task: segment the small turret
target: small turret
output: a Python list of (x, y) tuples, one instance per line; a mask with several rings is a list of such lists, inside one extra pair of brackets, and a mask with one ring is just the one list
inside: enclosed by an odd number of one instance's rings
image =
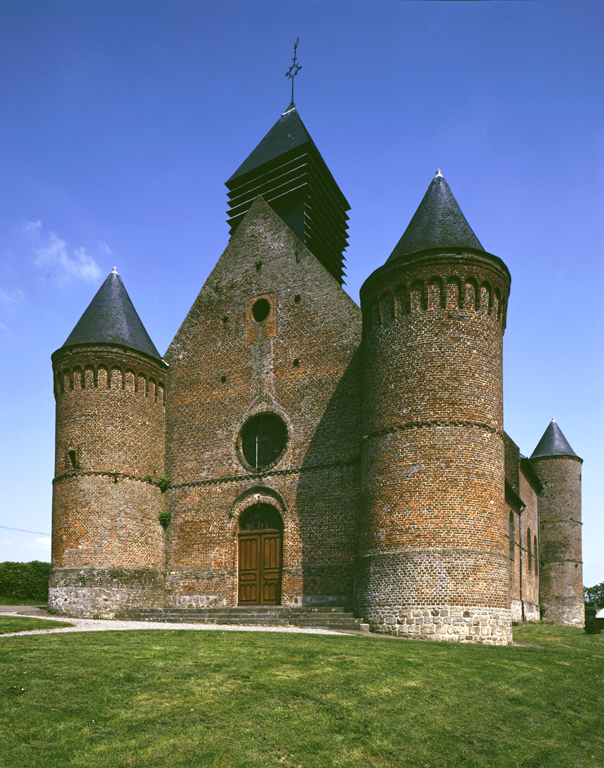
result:
[(56, 404), (56, 456), (53, 500), (52, 566), (49, 605), (62, 612), (83, 616), (109, 616), (132, 605), (163, 605), (163, 532), (158, 520), (162, 507), (162, 495), (156, 483), (164, 472), (164, 382), (167, 368), (148, 335), (114, 267), (62, 347), (52, 355)]
[(548, 623), (576, 626), (584, 626), (585, 617), (584, 612), (581, 542), (581, 468), (582, 460), (571, 447), (556, 422), (552, 419), (531, 457), (531, 462), (544, 488), (540, 498), (540, 601), (545, 611), (543, 618)]
[(439, 170), (411, 221), (387, 262), (370, 276), (361, 289), (365, 351), (364, 444), (362, 462), (363, 511), (361, 517), (360, 556), (356, 588), (356, 608), (377, 631), (435, 639), (506, 644), (512, 639), (507, 551), (504, 542), (504, 467), (502, 385), (502, 341), (510, 277), (504, 262), (483, 250)]

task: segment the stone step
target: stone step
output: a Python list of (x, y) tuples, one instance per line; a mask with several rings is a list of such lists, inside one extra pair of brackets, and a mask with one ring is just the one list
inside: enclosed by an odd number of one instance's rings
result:
[[(167, 623), (181, 624), (185, 623), (211, 625), (225, 625), (279, 627), (324, 628), (328, 629), (349, 630), (361, 630), (361, 620), (357, 619), (338, 621), (301, 621), (295, 622), (277, 619), (272, 621), (267, 620), (263, 621), (252, 621), (241, 618), (227, 618), (217, 620), (211, 619), (199, 619), (189, 622), (185, 622), (181, 619), (177, 619), (169, 617), (161, 619), (142, 619), (148, 622), (159, 621)], [(133, 617), (131, 620), (140, 620)]]
[(347, 631), (359, 631), (364, 628), (361, 620), (341, 607), (303, 607), (299, 608), (286, 606), (240, 606), (231, 608), (179, 609), (175, 608), (157, 609), (131, 609), (117, 617), (122, 619), (155, 622), (212, 624), (266, 626), (296, 626), (310, 628), (326, 628)]
[(186, 623), (203, 623), (216, 624), (235, 623), (242, 624), (312, 626), (323, 626), (335, 624), (358, 624), (363, 620), (352, 617), (339, 617), (335, 618), (319, 617), (313, 619), (272, 617), (236, 616), (231, 616), (227, 614), (212, 616), (200, 616), (184, 617), (168, 614), (164, 616), (142, 616), (130, 613), (125, 619), (129, 620)]
[(126, 618), (133, 618), (135, 614), (138, 618), (148, 618), (159, 619), (162, 617), (170, 617), (187, 621), (192, 619), (201, 618), (215, 619), (223, 617), (264, 620), (338, 620), (354, 618), (351, 613), (317, 613), (313, 614), (259, 613), (254, 612), (246, 613), (231, 613), (227, 611), (214, 612), (210, 613), (202, 612), (191, 612), (189, 613), (168, 611), (155, 613), (145, 612), (131, 611), (126, 614)]
[(322, 616), (333, 618), (340, 617), (350, 617), (354, 615), (350, 612), (342, 609), (326, 610), (293, 610), (289, 609), (281, 610), (278, 607), (266, 610), (248, 608), (242, 609), (236, 608), (194, 609), (131, 609), (124, 615), (130, 617), (134, 615), (152, 617), (172, 615), (176, 617), (180, 616), (184, 619), (196, 616), (205, 616), (212, 617), (225, 615), (234, 616), (266, 618), (272, 617), (277, 618), (316, 618)]
[(347, 620), (351, 618), (356, 618), (350, 613), (301, 614), (299, 615), (291, 614), (247, 613), (232, 613), (225, 611), (206, 613), (205, 612), (177, 613), (171, 611), (159, 612), (155, 613), (147, 612), (129, 611), (124, 618), (147, 618), (157, 620), (170, 617), (176, 620), (188, 621), (198, 619), (208, 619), (213, 620), (221, 618), (228, 618), (246, 620), (250, 619), (262, 621), (269, 620), (276, 620), (287, 621), (291, 620), (302, 621), (333, 620)]
[(274, 612), (281, 613), (331, 613), (336, 612), (349, 614), (352, 612), (341, 606), (327, 606), (323, 607), (311, 606), (298, 607), (294, 606), (262, 605), (250, 605), (248, 606), (238, 606), (228, 607), (224, 606), (208, 607), (181, 608), (170, 606), (166, 608), (159, 608), (155, 609), (145, 608), (128, 609), (143, 612), (150, 612), (154, 613), (164, 611), (189, 613), (192, 612), (216, 612), (227, 611), (231, 613), (247, 613), (251, 612), (264, 613)]

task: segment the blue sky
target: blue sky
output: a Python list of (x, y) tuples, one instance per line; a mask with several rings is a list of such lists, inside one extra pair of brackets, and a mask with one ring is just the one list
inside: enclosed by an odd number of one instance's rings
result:
[(600, 0), (558, 1), (284, 1), (4, 0), (0, 5), (0, 338), (3, 364), (0, 386), (1, 461), (0, 560), (49, 559), (48, 537), (8, 530), (12, 527), (49, 534), (54, 450), (54, 414), (50, 354), (61, 346), (105, 277), (115, 264), (152, 339), (163, 354), (228, 240), (225, 182), (287, 107), (291, 93), (285, 76), (298, 35), (301, 72), (296, 81), (296, 103), (306, 126), (351, 205), (347, 289), (354, 300), (365, 278), (387, 259), (439, 167), (483, 246), (506, 261), (513, 278), (504, 350), (505, 427), (524, 453), (530, 454), (553, 416), (577, 453), (583, 457), (584, 580), (587, 586), (604, 580), (603, 438), (603, 322), (598, 288), (604, 277), (604, 52), (604, 6)]

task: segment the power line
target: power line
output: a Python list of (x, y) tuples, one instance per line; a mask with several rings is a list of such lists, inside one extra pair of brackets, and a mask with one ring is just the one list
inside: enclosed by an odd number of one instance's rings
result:
[(30, 531), (22, 529), (13, 528), (1, 525), (0, 524), (0, 528), (16, 531), (29, 533), (42, 535), (46, 536), (50, 536), (50, 534), (41, 532)]

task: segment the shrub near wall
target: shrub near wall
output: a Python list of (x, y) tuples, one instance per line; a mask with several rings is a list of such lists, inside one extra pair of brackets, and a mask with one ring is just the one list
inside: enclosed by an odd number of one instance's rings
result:
[(584, 598), (586, 605), (598, 611), (604, 609), (604, 582), (603, 582), (592, 587), (584, 587)]
[(37, 561), (32, 561), (27, 563), (17, 562), (0, 562), (0, 605), (3, 598), (13, 600), (48, 602), (48, 583), (51, 564), (47, 562)]

